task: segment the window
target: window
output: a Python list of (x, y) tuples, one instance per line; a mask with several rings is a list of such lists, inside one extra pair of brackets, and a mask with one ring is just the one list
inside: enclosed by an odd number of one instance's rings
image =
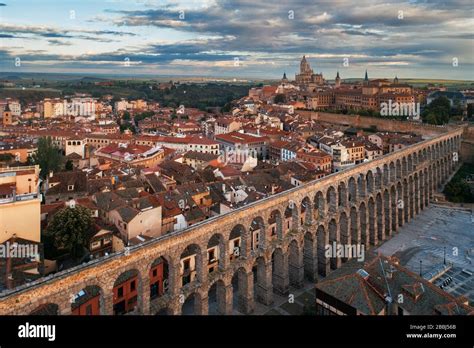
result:
[(189, 270), (190, 268), (190, 259), (187, 259), (183, 261), (183, 266), (184, 270)]
[(94, 241), (93, 243), (92, 241), (91, 248), (94, 249), (100, 247), (101, 244), (100, 241)]
[(68, 185), (68, 191), (73, 191), (74, 189), (74, 185)]
[(136, 289), (136, 284), (134, 279), (132, 282), (131, 280), (130, 286), (130, 290), (133, 291)]
[(208, 253), (208, 260), (211, 262), (215, 260), (215, 250), (213, 249), (211, 250), (209, 250)]
[(156, 277), (157, 275), (157, 271), (158, 270), (154, 269), (152, 275), (153, 273), (153, 277)]
[(121, 288), (118, 288), (117, 294), (118, 298), (124, 297), (123, 296), (123, 287), (119, 287)]

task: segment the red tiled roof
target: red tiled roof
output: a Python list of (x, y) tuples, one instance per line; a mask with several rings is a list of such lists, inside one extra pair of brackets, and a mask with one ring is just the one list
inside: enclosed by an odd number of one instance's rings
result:
[(245, 144), (254, 143), (258, 143), (264, 141), (268, 141), (268, 137), (264, 136), (259, 137), (237, 132), (230, 132), (232, 133), (222, 134), (216, 135), (216, 139), (217, 139), (231, 143), (247, 143)]

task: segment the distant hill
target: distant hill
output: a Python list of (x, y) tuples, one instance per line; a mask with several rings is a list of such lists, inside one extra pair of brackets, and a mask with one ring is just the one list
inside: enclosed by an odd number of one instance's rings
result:
[(0, 75), (2, 80), (3, 79), (11, 81), (21, 80), (21, 77), (20, 77), (16, 75), (11, 75), (1, 76), (1, 72)]

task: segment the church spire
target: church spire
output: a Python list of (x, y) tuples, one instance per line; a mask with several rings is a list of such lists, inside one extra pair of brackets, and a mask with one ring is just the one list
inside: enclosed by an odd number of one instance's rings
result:
[(365, 75), (365, 79), (364, 79), (367, 83), (368, 81), (368, 73), (366, 69)]

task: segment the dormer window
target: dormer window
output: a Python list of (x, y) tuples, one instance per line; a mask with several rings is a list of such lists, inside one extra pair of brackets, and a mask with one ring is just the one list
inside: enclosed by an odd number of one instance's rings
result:
[(74, 189), (74, 185), (68, 185), (68, 191), (73, 191)]

